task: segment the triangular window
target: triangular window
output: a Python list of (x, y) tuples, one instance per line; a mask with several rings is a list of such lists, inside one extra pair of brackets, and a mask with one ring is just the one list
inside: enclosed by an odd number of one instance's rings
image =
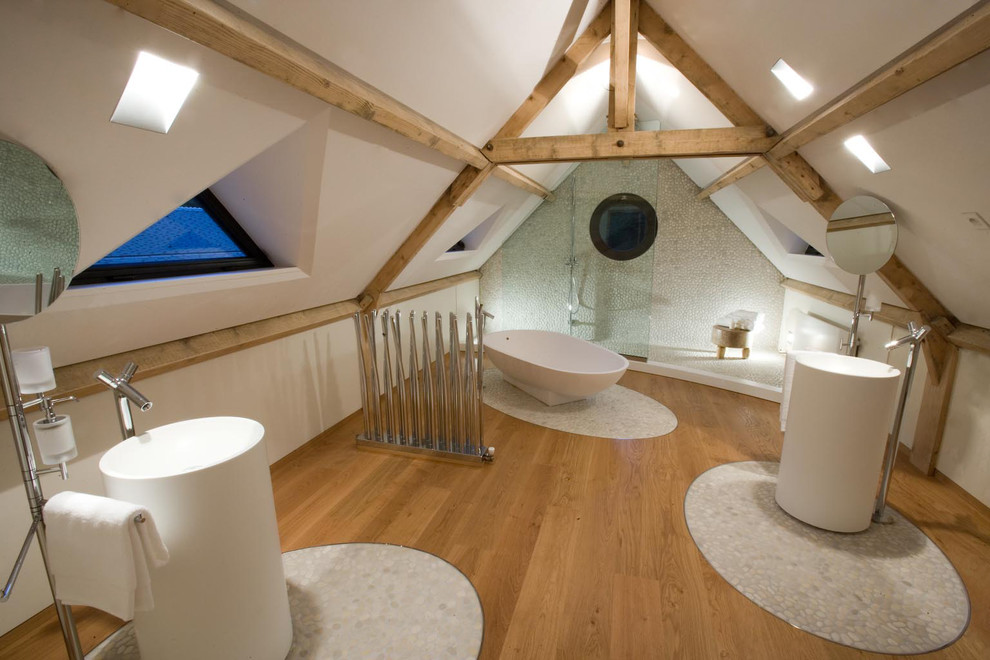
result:
[(72, 279), (72, 286), (113, 282), (167, 278), (273, 267), (271, 261), (246, 233), (212, 192), (205, 190), (125, 243)]

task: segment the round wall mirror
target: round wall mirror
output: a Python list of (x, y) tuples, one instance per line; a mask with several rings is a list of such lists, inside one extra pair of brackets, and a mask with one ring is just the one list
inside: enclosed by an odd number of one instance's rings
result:
[(78, 255), (79, 233), (74, 206), (63, 184), (41, 158), (26, 148), (11, 142), (0, 140), (0, 322), (5, 323), (27, 318), (47, 308), (65, 289), (76, 265)]
[(827, 224), (826, 239), (828, 250), (835, 263), (844, 271), (859, 275), (870, 274), (883, 267), (894, 253), (897, 240), (897, 228), (893, 214), (887, 204), (877, 198), (869, 196), (856, 196), (842, 203), (835, 211)]
[(631, 260), (645, 253), (653, 244), (657, 234), (657, 216), (653, 206), (643, 198), (631, 193), (623, 193), (609, 196), (599, 204), (592, 214), (589, 227), (591, 239), (597, 250), (608, 258), (616, 260)]

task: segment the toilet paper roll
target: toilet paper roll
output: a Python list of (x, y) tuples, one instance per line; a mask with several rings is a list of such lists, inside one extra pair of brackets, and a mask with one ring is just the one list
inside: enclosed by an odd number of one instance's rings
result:
[(49, 348), (45, 346), (12, 350), (11, 354), (20, 392), (24, 394), (34, 394), (54, 390), (56, 385)]
[(69, 415), (57, 415), (54, 421), (50, 422), (46, 419), (37, 420), (33, 424), (36, 439), (41, 459), (46, 465), (54, 465), (71, 460), (77, 456), (77, 449), (71, 422)]

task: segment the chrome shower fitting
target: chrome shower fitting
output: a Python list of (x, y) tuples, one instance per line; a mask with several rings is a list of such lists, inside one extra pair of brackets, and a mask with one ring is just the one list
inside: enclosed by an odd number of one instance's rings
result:
[(152, 402), (129, 384), (131, 379), (138, 368), (136, 364), (128, 361), (119, 377), (115, 377), (106, 371), (101, 369), (94, 374), (94, 378), (108, 386), (114, 393), (119, 423), (123, 438), (125, 440), (136, 435), (134, 427), (133, 417), (130, 408), (131, 403), (138, 407), (140, 411), (144, 412), (152, 408)]

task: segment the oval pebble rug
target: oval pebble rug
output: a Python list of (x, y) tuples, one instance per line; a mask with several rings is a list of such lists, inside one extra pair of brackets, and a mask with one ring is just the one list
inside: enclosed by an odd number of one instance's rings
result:
[[(286, 660), (380, 658), (418, 660), (425, 658), (457, 660), (476, 659), (480, 652), (484, 627), (481, 603), (472, 584), (456, 567), (430, 553), (395, 545), (364, 543), (352, 543), (311, 547), (282, 554), (288, 590), (294, 640)], [(132, 624), (128, 623), (88, 654), (87, 660), (140, 660)]]
[(910, 654), (930, 652), (951, 644), (962, 635), (969, 623), (970, 603), (966, 589), (948, 558), (921, 530), (889, 507), (893, 524), (875, 524), (861, 533), (845, 534), (818, 529), (789, 516), (775, 502), (777, 463), (741, 462), (717, 466), (700, 475), (689, 488), (685, 500), (685, 517), (692, 537), (706, 559), (725, 580), (759, 606), (801, 630), (850, 647), (879, 653)]
[(508, 415), (538, 425), (569, 433), (606, 438), (639, 439), (666, 435), (677, 427), (677, 419), (673, 412), (652, 398), (620, 385), (614, 385), (588, 399), (548, 407), (540, 401), (505, 381), (498, 369), (487, 369), (484, 374), (484, 403)]

